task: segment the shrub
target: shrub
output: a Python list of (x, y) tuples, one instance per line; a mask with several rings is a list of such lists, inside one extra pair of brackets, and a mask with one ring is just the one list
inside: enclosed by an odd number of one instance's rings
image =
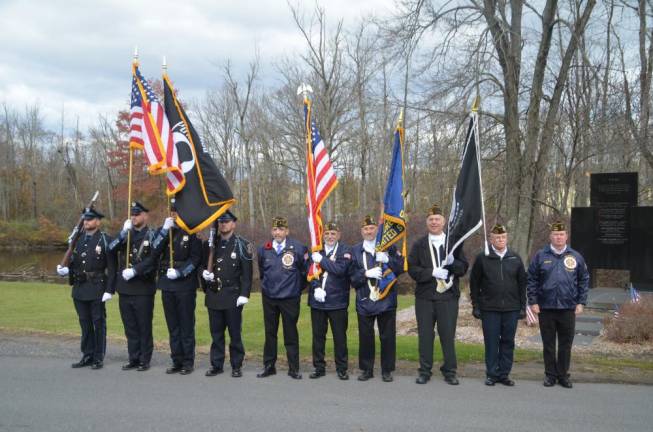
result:
[(633, 343), (640, 344), (653, 342), (653, 299), (643, 296), (639, 303), (626, 303), (621, 306), (616, 316), (610, 317), (604, 319), (604, 331), (605, 336), (608, 340), (620, 343)]

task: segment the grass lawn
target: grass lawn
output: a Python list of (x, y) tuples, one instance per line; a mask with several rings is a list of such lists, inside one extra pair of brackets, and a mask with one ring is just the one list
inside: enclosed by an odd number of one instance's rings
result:
[[(78, 335), (80, 331), (78, 322), (70, 292), (70, 287), (66, 285), (26, 282), (0, 282), (0, 330), (40, 332), (44, 333)], [(259, 293), (253, 293), (249, 303), (244, 307), (243, 330), (243, 338), (248, 357), (261, 358), (264, 340), (264, 330), (261, 297)], [(311, 334), (310, 313), (305, 296), (303, 296), (299, 322), (300, 354), (302, 358), (311, 358)], [(200, 292), (197, 297), (196, 320), (196, 337), (198, 346), (208, 348), (211, 342), (208, 324), (208, 317), (204, 303), (204, 295)], [(125, 338), (119, 312), (117, 295), (107, 303), (107, 319), (108, 337)], [(417, 338), (413, 336), (397, 336), (397, 359), (418, 362)], [(159, 293), (157, 293), (153, 321), (154, 338), (156, 343), (167, 344), (168, 334)], [(353, 295), (349, 310), (348, 342), (350, 361), (358, 358), (357, 320)], [(462, 363), (483, 361), (483, 346), (478, 344), (469, 344), (457, 343), (458, 360)], [(515, 361), (532, 361), (542, 357), (538, 351), (516, 350)], [(399, 296), (399, 309), (406, 308), (413, 304), (415, 298), (411, 295)], [(285, 357), (281, 327), (279, 333), (279, 357)], [(442, 359), (439, 346), (436, 340), (435, 348), (436, 364)], [(327, 356), (332, 356), (333, 350), (332, 343), (328, 335), (327, 348)], [(377, 339), (377, 354), (379, 349)]]

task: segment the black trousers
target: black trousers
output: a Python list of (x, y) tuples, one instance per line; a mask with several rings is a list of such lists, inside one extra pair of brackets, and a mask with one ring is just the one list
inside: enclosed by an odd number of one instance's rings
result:
[(326, 365), (325, 358), (325, 350), (326, 338), (328, 327), (330, 324), (333, 337), (335, 360), (336, 368), (339, 372), (348, 370), (348, 359), (347, 338), (346, 334), (348, 326), (348, 316), (347, 309), (329, 310), (324, 310), (311, 308), (312, 336), (312, 343), (313, 365), (316, 370), (325, 370)]
[(74, 299), (74, 304), (79, 320), (81, 331), (81, 351), (85, 359), (91, 359), (94, 361), (103, 361), (106, 349), (106, 313), (105, 304), (99, 300), (86, 301)]
[(192, 368), (194, 364), (195, 350), (195, 322), (196, 290), (175, 291), (162, 291), (162, 302), (167, 325), (169, 333), (169, 341), (173, 365)]
[(368, 371), (373, 372), (375, 359), (375, 337), (374, 324), (376, 320), (378, 326), (381, 349), (381, 369), (384, 374), (395, 370), (396, 352), (396, 310), (390, 310), (377, 315), (365, 316), (358, 314), (359, 346), (359, 369), (363, 371)]
[(434, 301), (415, 298), (415, 307), (418, 329), (419, 367), (419, 374), (432, 376), (433, 352), (435, 333), (434, 329), (436, 324), (444, 360), (443, 365), (439, 368), (444, 377), (456, 377), (457, 369), (457, 362), (455, 348), (455, 335), (458, 313), (458, 298), (441, 301)]
[(485, 351), (486, 373), (486, 377), (496, 380), (504, 379), (508, 377), (512, 368), (515, 343), (515, 336), (518, 323), (519, 311), (507, 311), (503, 312), (482, 310), (482, 324), (484, 339)]
[(130, 362), (149, 364), (152, 356), (153, 347), (152, 324), (154, 301), (154, 295), (127, 295), (121, 294), (119, 297), (119, 306), (127, 340), (128, 352)]
[(297, 326), (300, 310), (300, 297), (285, 299), (273, 299), (263, 295), (262, 298), (265, 332), (265, 336), (264, 353), (263, 358), (265, 367), (274, 367), (277, 357), (277, 337), (280, 315), (283, 323), (283, 327), (284, 345), (286, 350), (289, 368), (290, 370), (299, 371), (299, 340)]
[[(559, 310), (551, 309), (543, 309), (539, 315), (539, 323), (543, 346), (543, 353), (546, 376), (556, 379), (564, 379), (569, 377), (569, 371), (571, 355), (571, 350), (575, 332), (575, 311), (564, 309)], [(556, 354), (556, 338), (557, 340), (557, 357)]]
[(219, 369), (223, 369), (225, 357), (225, 329), (228, 330), (230, 339), (229, 348), (230, 363), (233, 368), (241, 368), (244, 359), (245, 351), (241, 336), (242, 324), (242, 314), (243, 306), (239, 307), (221, 310), (212, 309), (208, 308), (209, 322), (212, 341), (210, 352), (210, 357), (211, 365)]

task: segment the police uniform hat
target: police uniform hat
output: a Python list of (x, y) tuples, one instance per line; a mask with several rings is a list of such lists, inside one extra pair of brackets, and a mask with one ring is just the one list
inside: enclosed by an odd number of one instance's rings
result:
[(556, 221), (550, 225), (550, 231), (566, 231), (566, 225), (561, 221)]
[(361, 222), (361, 227), (372, 225), (376, 226), (377, 224), (373, 217), (370, 215), (365, 215)]
[(142, 213), (143, 212), (149, 212), (149, 209), (148, 209), (143, 205), (137, 201), (133, 201), (131, 205), (130, 214), (133, 215), (138, 215)]
[(441, 208), (438, 204), (433, 204), (428, 210), (427, 216), (436, 215), (441, 215), (443, 216), (444, 214)]
[(491, 233), (496, 234), (503, 234), (507, 233), (507, 231), (504, 225), (498, 223), (494, 225), (491, 230)]
[(283, 217), (278, 216), (273, 218), (272, 224), (272, 228), (288, 228), (288, 223), (287, 219)]
[(336, 221), (330, 221), (326, 223), (324, 229), (326, 231), (340, 231), (340, 228)]
[(238, 220), (237, 218), (230, 210), (226, 210), (223, 214), (218, 217), (218, 222), (227, 222), (234, 221), (234, 222)]
[(100, 219), (104, 217), (104, 215), (93, 208), (85, 208), (82, 212), (83, 219), (85, 220)]

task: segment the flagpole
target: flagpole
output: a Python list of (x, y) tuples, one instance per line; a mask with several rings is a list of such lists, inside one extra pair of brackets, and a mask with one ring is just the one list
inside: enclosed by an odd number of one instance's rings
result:
[(475, 140), (477, 161), (479, 168), (479, 178), (481, 198), (481, 206), (484, 235), (484, 252), (487, 257), (489, 254), (489, 249), (487, 239), (486, 221), (485, 216), (484, 198), (481, 168), (480, 138), (478, 112), (480, 105), (480, 97), (478, 94), (478, 87), (477, 90), (477, 95), (473, 103), (471, 110), (475, 120), (474, 125), (477, 139)]
[[(133, 161), (133, 149), (131, 143), (128, 143), (129, 149), (129, 156), (128, 179), (128, 192), (127, 215), (127, 219), (131, 218), (132, 187)], [(130, 267), (131, 230), (128, 230), (127, 235), (126, 252), (125, 261), (125, 269)], [(132, 74), (135, 75), (135, 68), (138, 67), (138, 49), (136, 46), (134, 50), (134, 55), (132, 65)]]
[[(173, 227), (171, 227), (168, 232), (169, 242), (169, 268), (172, 269), (174, 268), (174, 260), (173, 237)], [(164, 78), (167, 76), (167, 63), (166, 58), (167, 57), (163, 56), (162, 63), (162, 74)], [(170, 195), (166, 194), (167, 200), (168, 216), (171, 217), (171, 200)], [(165, 187), (167, 188), (167, 184)]]
[(407, 254), (407, 227), (406, 200), (406, 196), (405, 187), (406, 189), (405, 176), (404, 142), (405, 138), (404, 117), (404, 107), (400, 111), (398, 126), (400, 137), (400, 146), (402, 166), (402, 197), (404, 213), (405, 234), (403, 239), (402, 250), (404, 262), (404, 271), (408, 271)]

